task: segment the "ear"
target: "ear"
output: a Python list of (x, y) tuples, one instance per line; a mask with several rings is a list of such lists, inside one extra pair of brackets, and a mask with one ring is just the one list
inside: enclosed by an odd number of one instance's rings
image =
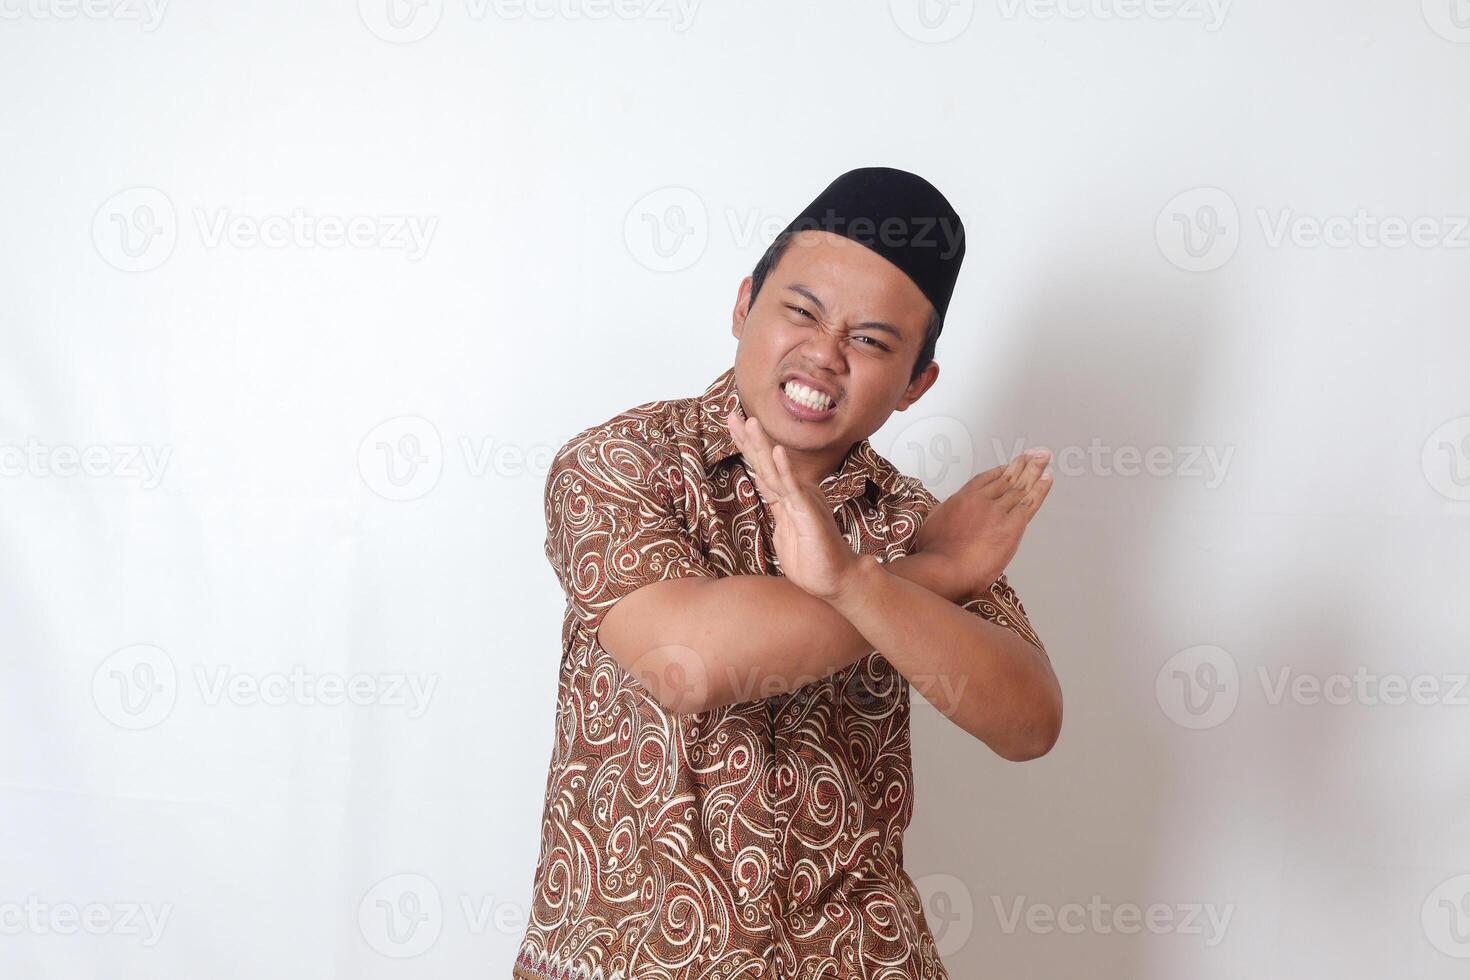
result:
[(929, 365), (910, 383), (896, 407), (897, 411), (904, 411), (921, 397), (936, 382), (939, 372), (938, 361), (931, 361)]
[(747, 275), (742, 281), (738, 290), (736, 302), (732, 316), (732, 335), (738, 339), (741, 335), (743, 324), (749, 313), (751, 288), (753, 283), (753, 277)]

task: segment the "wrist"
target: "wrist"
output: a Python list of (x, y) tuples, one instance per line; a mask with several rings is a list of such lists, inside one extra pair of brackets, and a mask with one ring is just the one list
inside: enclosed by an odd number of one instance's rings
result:
[(953, 602), (962, 602), (971, 597), (974, 583), (965, 578), (958, 563), (939, 553), (916, 551), (886, 564), (885, 568), (890, 572), (915, 583)]
[(840, 581), (838, 589), (831, 595), (824, 597), (827, 602), (840, 612), (864, 604), (874, 585), (883, 577), (890, 573), (871, 555), (856, 555)]

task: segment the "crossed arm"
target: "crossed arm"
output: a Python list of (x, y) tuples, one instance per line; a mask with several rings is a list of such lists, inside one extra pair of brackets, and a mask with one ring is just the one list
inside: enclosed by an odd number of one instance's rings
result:
[(772, 446), (755, 419), (730, 425), (776, 522), (775, 543), (784, 576), (683, 577), (652, 583), (625, 595), (607, 610), (597, 630), (602, 647), (639, 678), (669, 711), (696, 712), (783, 693), (820, 679), (876, 650), (943, 714), (1008, 761), (1024, 761), (1047, 753), (1060, 735), (1062, 695), (1046, 652), (1006, 627), (982, 619), (959, 606), (994, 585), (1050, 484), (1036, 477), (1044, 460), (1017, 461), (982, 475), (940, 508), (956, 508), (943, 520), (933, 511), (926, 522), (964, 541), (943, 541), (943, 531), (928, 535), (931, 548), (885, 564), (849, 551), (818, 488), (793, 474), (782, 447)]
[(600, 645), (625, 666), (631, 666), (664, 706), (677, 712), (694, 712), (788, 692), (845, 667), (876, 649), (940, 711), (1003, 758), (1018, 762), (1044, 755), (1056, 741), (1061, 721), (1061, 693), (1046, 654), (1007, 628), (981, 619), (956, 604), (970, 597), (957, 594), (939, 561), (920, 553), (881, 565), (868, 556), (851, 590), (833, 601), (816, 597), (781, 576), (745, 575), (720, 578), (689, 577), (648, 584), (612, 605), (599, 628)]

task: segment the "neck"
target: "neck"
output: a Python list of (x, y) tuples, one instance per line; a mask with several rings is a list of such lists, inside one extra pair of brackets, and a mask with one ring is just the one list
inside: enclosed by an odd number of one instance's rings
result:
[(786, 454), (792, 467), (798, 476), (818, 485), (830, 475), (837, 471), (854, 444), (850, 444), (845, 448), (834, 450), (830, 449), (818, 451), (796, 450), (786, 446)]

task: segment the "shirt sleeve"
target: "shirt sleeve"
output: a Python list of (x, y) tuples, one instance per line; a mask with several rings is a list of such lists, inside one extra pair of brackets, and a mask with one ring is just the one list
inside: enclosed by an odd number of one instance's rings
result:
[(675, 507), (668, 473), (678, 464), (660, 463), (658, 454), (634, 432), (623, 431), (615, 433), (597, 432), (575, 438), (558, 452), (548, 473), (545, 494), (546, 537), (543, 549), (579, 622), (589, 634), (595, 633), (607, 612), (620, 598), (647, 584), (689, 576), (719, 577)]
[[(985, 592), (964, 602), (960, 607), (986, 620), (1009, 629), (1046, 654), (1045, 646), (1031, 624), (1021, 600), (1003, 573)], [(939, 502), (921, 481), (912, 477), (901, 477), (917, 504), (920, 523)]]
[(1032, 626), (1020, 598), (1008, 582), (1006, 575), (1002, 574), (989, 588), (986, 592), (965, 602), (962, 608), (988, 621), (1007, 628), (1035, 646), (1045, 654), (1046, 648)]

